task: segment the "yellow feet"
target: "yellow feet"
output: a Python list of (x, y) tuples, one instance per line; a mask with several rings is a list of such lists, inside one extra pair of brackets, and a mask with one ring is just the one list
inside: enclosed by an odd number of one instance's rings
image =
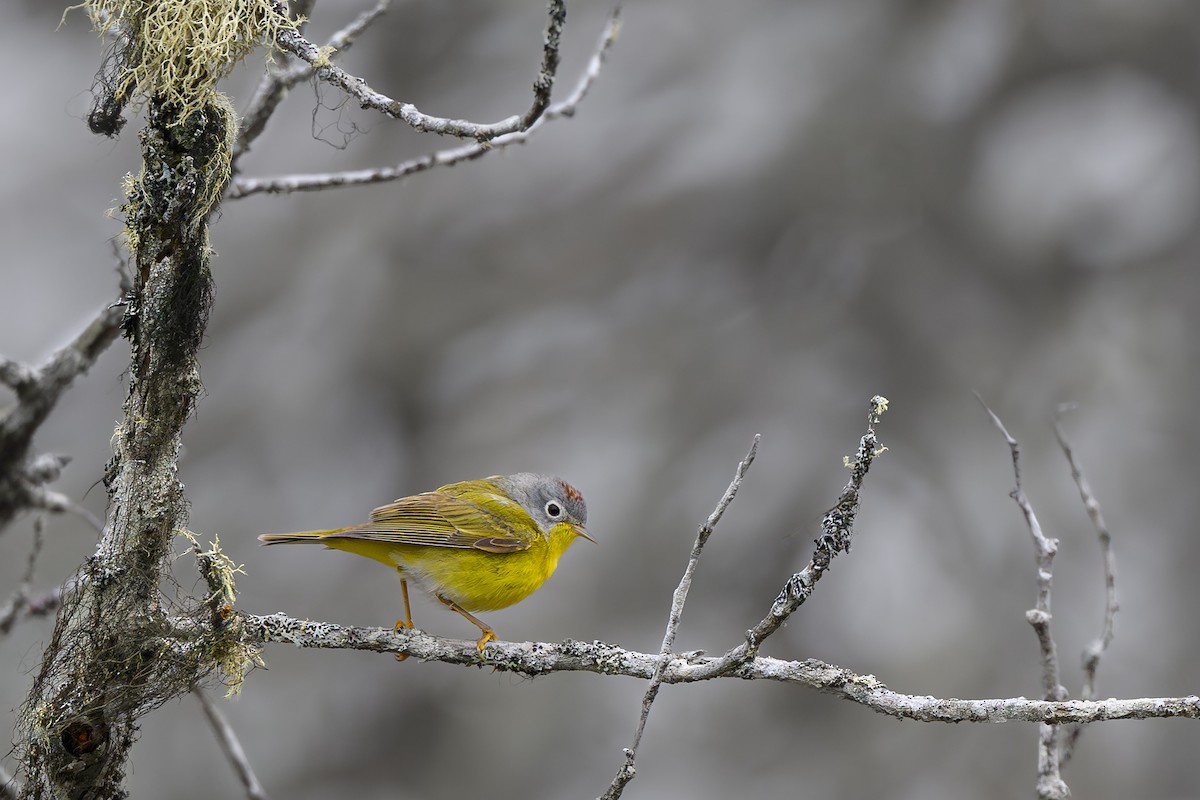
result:
[(497, 637), (494, 631), (489, 628), (481, 626), (481, 636), (476, 643), (478, 648), (481, 653), (483, 652), (487, 643), (491, 641), (496, 641)]
[[(394, 632), (398, 632), (401, 630), (411, 629), (414, 627), (411, 620), (403, 620), (397, 619), (393, 627)], [(398, 653), (394, 655), (398, 662), (402, 662), (408, 658), (408, 654), (404, 653)]]

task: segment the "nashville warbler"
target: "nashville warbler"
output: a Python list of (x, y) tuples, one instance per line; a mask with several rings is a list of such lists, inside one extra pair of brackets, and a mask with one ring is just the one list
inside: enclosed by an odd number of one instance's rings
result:
[(399, 571), (406, 617), (395, 622), (396, 629), (413, 627), (407, 585), (410, 580), (479, 628), (478, 648), (482, 652), (487, 642), (496, 639), (496, 632), (469, 612), (501, 609), (521, 601), (541, 586), (553, 573), (562, 554), (578, 536), (595, 542), (585, 529), (586, 507), (581, 492), (560, 479), (530, 472), (448, 484), (436, 490), (402, 498), (373, 510), (369, 522), (340, 529), (263, 535), (257, 537), (266, 544), (319, 544), (371, 558)]

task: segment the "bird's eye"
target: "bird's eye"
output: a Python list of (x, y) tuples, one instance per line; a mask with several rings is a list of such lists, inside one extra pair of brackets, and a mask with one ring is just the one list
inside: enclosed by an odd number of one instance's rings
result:
[(551, 518), (557, 518), (561, 516), (562, 512), (561, 506), (556, 501), (551, 501), (546, 504), (545, 509), (547, 515)]

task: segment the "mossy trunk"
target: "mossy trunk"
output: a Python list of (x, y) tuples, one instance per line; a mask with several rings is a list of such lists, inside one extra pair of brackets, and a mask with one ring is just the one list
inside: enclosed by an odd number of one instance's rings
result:
[(142, 174), (127, 185), (126, 232), (136, 271), (123, 327), (131, 343), (129, 390), (122, 421), (112, 440), (114, 453), (104, 475), (110, 498), (105, 528), (94, 555), (81, 567), (74, 589), (64, 601), (38, 675), (22, 713), (18, 747), (22, 754), (26, 779), (22, 797), (123, 798), (126, 764), (140, 715), (184, 691), (215, 666), (209, 649), (175, 636), (178, 618), (196, 609), (164, 608), (162, 586), (174, 537), (186, 526), (189, 509), (176, 469), (182, 430), (202, 389), (197, 360), (212, 301), (207, 222), (228, 177), (229, 146), (235, 122), (227, 103), (215, 99), (183, 118), (170, 106), (152, 102), (147, 107), (148, 125), (139, 135), (143, 154)]

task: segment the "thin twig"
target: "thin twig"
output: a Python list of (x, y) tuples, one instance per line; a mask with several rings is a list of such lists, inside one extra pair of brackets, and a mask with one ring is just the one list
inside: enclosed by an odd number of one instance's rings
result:
[[(1092, 641), (1083, 652), (1082, 663), (1084, 678), (1081, 694), (1082, 699), (1089, 700), (1096, 696), (1096, 673), (1102, 656), (1109, 647), (1115, 632), (1115, 617), (1120, 608), (1116, 587), (1116, 564), (1109, 531), (1098, 503), (1068, 441), (1062, 425), (1063, 415), (1076, 409), (1075, 404), (1063, 404), (1057, 409), (1054, 426), (1055, 434), (1060, 447), (1069, 464), (1083, 504), (1096, 532), (1102, 556), (1105, 582), (1105, 606), (1102, 630), (1100, 637)], [(1082, 725), (1072, 725), (1062, 743), (1061, 764), (1065, 765), (1069, 761), (1082, 730)]]
[[(711, 668), (720, 658), (672, 654), (661, 679), (665, 685), (717, 679), (764, 680), (811, 688), (860, 704), (876, 712), (902, 719), (942, 723), (1019, 721), (1056, 724), (1173, 717), (1200, 719), (1200, 696), (1060, 701), (1031, 700), (1023, 697), (999, 699), (948, 699), (894, 692), (875, 676), (858, 674), (817, 660), (787, 661), (760, 656), (722, 674)], [(484, 666), (533, 678), (555, 672), (574, 671), (649, 680), (658, 670), (660, 654), (630, 651), (601, 641), (525, 642), (500, 641), (489, 643), (486, 655), (480, 653), (474, 640), (450, 639), (433, 636), (414, 628), (396, 631), (391, 627), (354, 627), (277, 615), (238, 615), (247, 643), (277, 642), (304, 648), (349, 649), (393, 654), (402, 652), (418, 660), (470, 666)], [(209, 628), (193, 620), (174, 620), (178, 638), (197, 637), (206, 634)]]
[(33, 520), (33, 539), (20, 585), (16, 591), (0, 612), (0, 636), (9, 634), (18, 616), (29, 605), (29, 595), (38, 557), (43, 545), (43, 519), (41, 515), (36, 515)]
[[(6, 635), (20, 619), (49, 616), (60, 607), (64, 594), (73, 591), (79, 578), (73, 577), (62, 585), (35, 595), (29, 594), (36, 560), (43, 544), (43, 520), (40, 515), (34, 518), (34, 539), (21, 586), (0, 611), (0, 635)], [(30, 506), (51, 512), (67, 512), (76, 514), (102, 534), (104, 525), (94, 514), (64, 495), (36, 486), (31, 491)]]
[(234, 730), (225, 717), (200, 686), (192, 684), (192, 692), (198, 699), (224, 753), (236, 772), (249, 800), (267, 800), (268, 796), (259, 782)]
[(556, 119), (573, 116), (600, 73), (609, 51), (615, 42), (620, 29), (620, 7), (612, 13), (591, 59), (570, 95), (562, 101), (552, 104), (525, 129), (499, 136), (487, 142), (478, 142), (444, 149), (392, 165), (371, 169), (252, 178), (236, 177), (229, 184), (229, 199), (238, 199), (260, 193), (286, 193), (371, 184), (396, 180), (437, 167), (446, 167), (474, 160), (514, 145), (524, 144), (543, 124)]
[(603, 796), (604, 800), (618, 800), (625, 787), (636, 774), (636, 756), (650, 711), (660, 689), (680, 622), (682, 613), (703, 548), (726, 510), (736, 495), (747, 472), (755, 457), (761, 436), (756, 434), (745, 458), (739, 463), (733, 479), (715, 508), (706, 521), (699, 529), (684, 573), (673, 595), (669, 617), (654, 673), (642, 700), (640, 716), (631, 747), (624, 750), (624, 761), (608, 789)]
[[(1053, 572), (1053, 559), (1058, 547), (1057, 540), (1045, 536), (1030, 503), (1023, 490), (1021, 481), (1019, 444), (1009, 433), (997, 415), (987, 405), (980, 395), (976, 394), (976, 398), (991, 418), (993, 423), (1005, 438), (1011, 453), (1015, 485), (1010, 495), (1022, 512), (1034, 544), (1037, 564), (1037, 598), (1035, 607), (1026, 612), (1026, 618), (1036, 633), (1041, 651), (1043, 698), (1047, 700), (1063, 700), (1067, 695), (1065, 688), (1061, 685), (1056, 647), (1051, 628), (1051, 595)], [(1037, 791), (1038, 797), (1048, 800), (1069, 797), (1071, 791), (1061, 777), (1058, 727), (1051, 724), (1042, 724), (1039, 728), (1039, 745)]]
[[(341, 89), (358, 100), (362, 108), (371, 108), (401, 121), (418, 131), (485, 141), (522, 129), (532, 123), (530, 116), (537, 108), (540, 102), (537, 90), (531, 110), (524, 115), (514, 115), (494, 123), (476, 123), (465, 120), (431, 116), (422, 112), (410, 103), (402, 103), (370, 88), (362, 78), (351, 75), (329, 61), (328, 52), (311, 43), (295, 30), (282, 29), (278, 34), (277, 43), (280, 48), (314, 67), (316, 77)], [(565, 16), (565, 0), (551, 0), (544, 51), (557, 47), (558, 39), (549, 35), (561, 22), (558, 17)], [(287, 15), (286, 3), (282, 0), (274, 0), (277, 13)], [(552, 58), (545, 56), (542, 64), (558, 60), (556, 55)]]
[(851, 471), (851, 478), (840, 494), (837, 503), (822, 518), (822, 536), (815, 540), (816, 545), (812, 559), (804, 569), (792, 575), (775, 599), (769, 612), (755, 627), (747, 631), (743, 642), (709, 664), (714, 677), (726, 673), (755, 658), (765, 640), (786, 623), (789, 617), (811, 596), (816, 584), (829, 568), (834, 557), (850, 549), (863, 481), (875, 457), (887, 450), (879, 445), (874, 428), (888, 408), (888, 398), (876, 395), (871, 400), (867, 431), (862, 438), (854, 458), (845, 457), (844, 462)]
[[(290, 64), (291, 57), (285, 52), (280, 54), (281, 64), (278, 68), (270, 68), (265, 71), (244, 115), (232, 157), (234, 165), (265, 128), (267, 122), (290, 89), (300, 82), (312, 76), (315, 71), (314, 65), (304, 62)], [(357, 38), (377, 19), (388, 10), (392, 0), (378, 0), (374, 7), (363, 12), (348, 25), (331, 36), (323, 50), (328, 53), (330, 60), (339, 57), (352, 47)], [(305, 8), (293, 9), (297, 15), (305, 16), (313, 3), (309, 2)]]

